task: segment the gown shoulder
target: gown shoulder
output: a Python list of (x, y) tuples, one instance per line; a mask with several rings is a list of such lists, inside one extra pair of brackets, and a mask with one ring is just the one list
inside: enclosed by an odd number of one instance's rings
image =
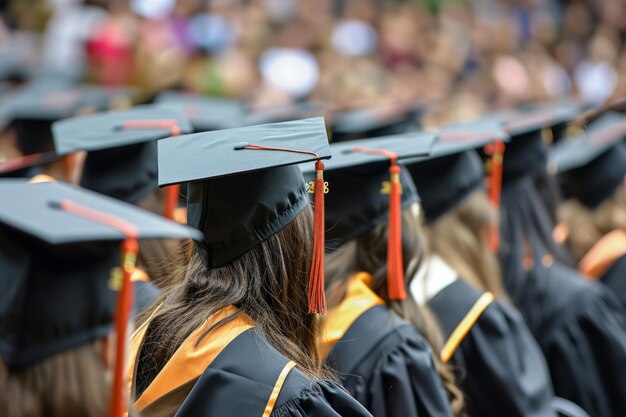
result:
[[(470, 415), (491, 416), (555, 416), (552, 406), (553, 390), (547, 365), (540, 349), (518, 311), (507, 303), (493, 300), (474, 320), (462, 341), (460, 340), (449, 361), (459, 370), (459, 381), (466, 395), (466, 402)], [(450, 336), (484, 293), (472, 287), (463, 280), (459, 279), (436, 295), (428, 304), (440, 321), (445, 338), (450, 341)]]
[(433, 352), (428, 343), (415, 329), (412, 325), (399, 317), (382, 304), (370, 309), (360, 316), (348, 330), (342, 339), (333, 347), (327, 359), (328, 364), (337, 371), (342, 383), (350, 394), (362, 404), (376, 417), (401, 416), (451, 417), (451, 413), (446, 391), (434, 363)]

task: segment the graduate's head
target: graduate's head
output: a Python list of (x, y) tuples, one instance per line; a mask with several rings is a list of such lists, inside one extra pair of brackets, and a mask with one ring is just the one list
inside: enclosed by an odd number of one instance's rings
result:
[(590, 123), (585, 133), (558, 143), (551, 151), (547, 172), (557, 176), (566, 198), (559, 210), (559, 220), (563, 222), (560, 230), (567, 232), (562, 235), (577, 260), (581, 259), (602, 236), (614, 230), (626, 230), (626, 191), (624, 179), (626, 175), (626, 150), (623, 143), (623, 138), (626, 134), (626, 120), (623, 115), (608, 113)]
[[(113, 367), (126, 362), (118, 351), (112, 356), (107, 348), (115, 346), (110, 338), (114, 334), (124, 336), (128, 320), (127, 314), (116, 312), (117, 305), (131, 305), (131, 293), (120, 289), (129, 287), (137, 238), (162, 236), (189, 237), (195, 235), (195, 231), (169, 222), (138, 209), (75, 187), (59, 183), (31, 183), (21, 180), (5, 180), (0, 183), (0, 192), (13, 197), (0, 208), (0, 318), (0, 386), (13, 395), (1, 397), (0, 404), (1, 415), (45, 415), (49, 409), (68, 416), (81, 409), (107, 412)], [(122, 378), (115, 378), (115, 387), (122, 391)], [(114, 333), (114, 317), (118, 315), (117, 326)], [(28, 414), (23, 407), (32, 407), (33, 412)]]
[[(320, 158), (328, 158), (329, 152), (323, 118), (295, 121), (201, 133), (162, 140), (158, 144), (160, 185), (188, 182), (188, 224), (204, 232), (204, 238), (195, 242), (194, 252), (187, 268), (172, 279), (172, 285), (163, 295), (164, 303), (153, 320), (148, 338), (158, 338), (159, 344), (150, 354), (158, 364), (163, 365), (182, 342), (206, 317), (232, 304), (251, 317), (279, 351), (296, 362), (306, 372), (317, 376), (319, 367), (315, 343), (317, 316), (324, 300), (315, 297), (319, 276), (316, 272), (315, 244), (323, 252), (323, 242), (314, 227), (314, 217), (305, 182), (297, 163), (312, 163), (321, 168)], [(324, 190), (323, 179), (315, 188), (315, 195), (320, 198)], [(323, 209), (323, 202), (315, 207)]]
[[(411, 133), (363, 140), (342, 142), (332, 145), (333, 158), (327, 163), (325, 176), (329, 185), (329, 191), (326, 197), (326, 250), (327, 254), (326, 271), (327, 290), (336, 299), (339, 287), (344, 287), (354, 273), (366, 272), (372, 275), (374, 290), (388, 302), (406, 300), (406, 283), (404, 277), (411, 277), (416, 269), (421, 251), (418, 228), (419, 224), (411, 214), (411, 206), (420, 200), (410, 177), (399, 161), (409, 157), (417, 157), (427, 154), (435, 135), (423, 133)], [(305, 176), (312, 176), (311, 172), (305, 172)]]
[(486, 192), (485, 185), (486, 180), (482, 161), (475, 149), (492, 143), (494, 139), (504, 136), (502, 130), (490, 120), (454, 126), (443, 130), (428, 159), (409, 162), (408, 169), (422, 198), (425, 238), (428, 255), (435, 255), (440, 257), (447, 263), (464, 279), (476, 286), (491, 291), (497, 296), (502, 296), (503, 292), (496, 259), (490, 248), (490, 232), (496, 230), (497, 216)]

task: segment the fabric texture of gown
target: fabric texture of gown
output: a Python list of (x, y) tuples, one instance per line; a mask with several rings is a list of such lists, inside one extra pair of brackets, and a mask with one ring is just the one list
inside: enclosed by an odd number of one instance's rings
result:
[(626, 405), (626, 318), (624, 310), (612, 292), (601, 283), (587, 281), (572, 268), (554, 260), (550, 239), (552, 226), (544, 207), (538, 199), (530, 181), (526, 178), (503, 188), (502, 258), (504, 285), (509, 295), (522, 314), (527, 324), (543, 351), (549, 367), (556, 395), (570, 400), (580, 406), (593, 417), (612, 417), (623, 416)]
[[(368, 412), (343, 389), (331, 382), (313, 380), (295, 368), (294, 364), (272, 347), (247, 315), (241, 314), (229, 322), (219, 327), (198, 342), (198, 337), (218, 321), (235, 313), (237, 308), (230, 306), (214, 314), (191, 334), (136, 400), (135, 408), (142, 416), (163, 417), (167, 416), (186, 417), (216, 416), (305, 417), (371, 416)], [(137, 362), (149, 321), (134, 334), (131, 347), (130, 364), (133, 371), (131, 382), (131, 394), (135, 395)]]
[(419, 297), (421, 303), (426, 302), (437, 318), (446, 342), (442, 351), (442, 360), (452, 365), (457, 374), (457, 379), (464, 393), (468, 412), (470, 416), (552, 417), (556, 415), (552, 408), (553, 390), (549, 372), (542, 353), (520, 314), (514, 307), (494, 299), (489, 293), (475, 289), (457, 276), (455, 272), (436, 256), (416, 274), (411, 286), (412, 293), (419, 291), (418, 286), (435, 281), (441, 282), (443, 286), (427, 296)]
[(326, 337), (323, 343), (328, 352), (326, 361), (337, 373), (348, 392), (375, 416), (423, 417), (452, 416), (446, 391), (435, 367), (432, 350), (427, 342), (412, 325), (389, 310), (381, 299), (369, 289), (370, 274), (360, 273), (351, 278), (347, 294), (340, 306), (329, 311), (325, 324)]

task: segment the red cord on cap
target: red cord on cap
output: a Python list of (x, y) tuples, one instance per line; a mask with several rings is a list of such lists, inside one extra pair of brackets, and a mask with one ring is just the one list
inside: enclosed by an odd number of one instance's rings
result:
[(316, 165), (316, 178), (314, 182), (314, 236), (312, 262), (309, 279), (308, 294), (309, 313), (314, 314), (325, 314), (327, 309), (324, 287), (324, 248), (325, 234), (324, 199), (325, 187), (323, 175), (324, 165), (319, 155), (314, 152), (294, 149), (250, 144), (244, 142), (236, 145), (234, 150), (261, 150), (287, 152), (312, 155), (317, 158)]
[(389, 158), (390, 162), (390, 183), (389, 204), (388, 227), (387, 270), (387, 276), (388, 296), (390, 300), (405, 300), (407, 297), (404, 278), (404, 269), (402, 249), (402, 219), (401, 196), (401, 187), (400, 180), (401, 168), (397, 163), (397, 154), (387, 150), (362, 147), (356, 147), (352, 149), (353, 152), (364, 153), (379, 155)]
[(111, 401), (109, 411), (109, 417), (124, 417), (128, 411), (125, 394), (126, 340), (127, 327), (132, 307), (133, 295), (133, 287), (130, 279), (134, 271), (139, 247), (137, 239), (138, 233), (136, 226), (124, 220), (112, 215), (100, 212), (92, 208), (81, 205), (68, 200), (63, 200), (60, 204), (60, 209), (92, 221), (118, 230), (123, 233), (126, 237), (121, 246), (123, 279), (121, 290), (118, 296), (115, 318), (115, 326), (117, 334), (115, 364)]
[[(128, 120), (123, 123), (122, 128), (126, 130), (137, 130), (158, 129), (169, 130), (172, 136), (177, 136), (181, 135), (181, 131), (180, 127), (175, 119), (147, 119), (143, 120)], [(178, 200), (180, 193), (180, 185), (178, 184), (167, 186), (164, 207), (164, 217), (170, 220), (174, 220), (174, 211), (178, 205)]]

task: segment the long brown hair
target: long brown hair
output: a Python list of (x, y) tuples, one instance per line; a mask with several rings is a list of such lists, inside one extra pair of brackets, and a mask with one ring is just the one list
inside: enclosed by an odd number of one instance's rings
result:
[[(140, 247), (138, 255), (138, 265), (145, 270), (151, 280), (158, 288), (163, 289), (171, 283), (172, 277), (176, 276), (176, 272), (185, 266), (189, 261), (189, 256), (188, 243), (177, 239), (145, 239), (140, 241)], [(162, 215), (165, 202), (165, 189), (159, 189), (152, 192), (137, 203), (138, 206), (157, 214)]]
[(110, 395), (110, 383), (107, 379), (105, 365), (103, 359), (103, 344), (101, 339), (60, 353), (21, 370), (9, 370), (0, 359), (0, 414), (4, 417), (103, 417), (107, 415)]
[[(357, 272), (369, 272), (372, 276), (372, 289), (386, 302), (387, 306), (413, 325), (420, 334), (424, 336), (437, 353), (442, 345), (442, 335), (434, 317), (426, 306), (419, 305), (410, 297), (403, 301), (389, 300), (387, 296), (387, 223), (376, 226), (366, 235), (345, 243), (335, 251), (326, 256), (326, 289), (330, 306), (337, 305), (344, 297), (347, 289), (348, 277)], [(423, 241), (419, 223), (409, 209), (405, 209), (402, 214), (402, 249), (407, 291), (411, 278), (415, 275), (423, 257)], [(436, 367), (447, 391), (452, 411), (457, 416), (464, 415), (464, 404), (463, 395), (456, 385), (454, 375), (439, 359), (437, 355), (433, 355)]]
[[(146, 388), (186, 338), (209, 317), (222, 308), (233, 305), (239, 308), (239, 314), (244, 313), (250, 316), (272, 345), (289, 359), (293, 360), (302, 371), (314, 378), (322, 376), (316, 344), (319, 327), (317, 316), (308, 314), (307, 290), (312, 249), (312, 212), (309, 206), (298, 217), (277, 233), (229, 264), (218, 268), (206, 268), (198, 255), (194, 254), (187, 268), (180, 271), (181, 277), (173, 279), (173, 285), (164, 291), (152, 310), (158, 309), (148, 328), (141, 354), (137, 376), (137, 393)], [(230, 316), (215, 326), (223, 325), (237, 316)], [(202, 337), (209, 337), (211, 329)]]
[(429, 254), (440, 256), (448, 265), (458, 273), (460, 277), (474, 287), (491, 292), (499, 299), (507, 299), (503, 287), (501, 273), (497, 257), (489, 248), (488, 231), (490, 226), (497, 221), (495, 213), (484, 190), (477, 190), (464, 199), (458, 206), (424, 228), (426, 243)]
[(595, 209), (591, 209), (585, 206), (577, 200), (573, 199), (568, 200), (562, 203), (558, 212), (560, 221), (564, 223), (567, 227), (568, 235), (566, 239), (566, 244), (578, 262), (582, 259), (598, 240), (608, 233), (616, 229), (626, 231), (626, 194), (623, 183), (614, 193), (612, 196)]

